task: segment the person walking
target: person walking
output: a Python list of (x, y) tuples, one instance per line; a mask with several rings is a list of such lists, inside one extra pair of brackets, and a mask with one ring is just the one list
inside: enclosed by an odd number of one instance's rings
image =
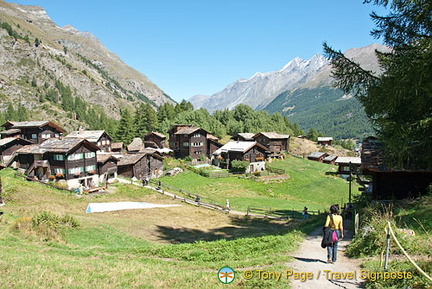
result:
[(339, 209), (338, 205), (334, 205), (336, 204), (330, 206), (330, 213), (327, 217), (324, 227), (329, 227), (329, 225), (332, 232), (336, 232), (337, 238), (338, 240), (333, 241), (331, 244), (327, 245), (327, 263), (334, 263), (337, 261), (337, 257), (338, 241), (344, 237), (343, 226), (343, 221), (342, 217), (339, 213)]

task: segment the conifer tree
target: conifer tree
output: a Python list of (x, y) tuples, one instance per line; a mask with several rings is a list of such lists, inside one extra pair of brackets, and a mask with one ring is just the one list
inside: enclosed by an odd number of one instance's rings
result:
[(125, 145), (127, 145), (131, 143), (135, 135), (134, 132), (134, 128), (133, 119), (128, 109), (123, 109), (121, 112), (121, 118), (114, 137), (117, 141), (121, 141), (125, 143)]
[(370, 14), (377, 27), (371, 32), (375, 37), (383, 39), (384, 43), (391, 47), (391, 53), (376, 52), (383, 71), (381, 75), (377, 76), (365, 70), (358, 64), (345, 57), (340, 51), (336, 51), (324, 43), (324, 50), (334, 66), (333, 74), (336, 79), (336, 85), (347, 93), (351, 93), (358, 98), (364, 107), (367, 115), (375, 127), (377, 135), (383, 143), (386, 162), (394, 167), (410, 169), (421, 169), (432, 168), (432, 41), (431, 33), (432, 29), (432, 2), (428, 0), (405, 1), (401, 0), (366, 0), (366, 2), (391, 8), (391, 13), (386, 16), (380, 16), (374, 13)]

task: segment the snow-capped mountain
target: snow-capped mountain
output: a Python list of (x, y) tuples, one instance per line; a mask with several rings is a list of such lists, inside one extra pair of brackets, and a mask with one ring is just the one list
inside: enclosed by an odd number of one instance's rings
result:
[(228, 108), (231, 109), (240, 104), (246, 104), (255, 109), (264, 108), (278, 95), (284, 91), (293, 89), (302, 85), (310, 81), (320, 72), (322, 68), (328, 65), (328, 60), (321, 55), (317, 54), (307, 61), (300, 58), (296, 58), (285, 65), (282, 69), (277, 71), (264, 73), (258, 72), (248, 79), (239, 79), (229, 85), (223, 90), (211, 96), (207, 96), (199, 95), (192, 97), (189, 101), (193, 104), (195, 108), (205, 108), (211, 112), (216, 110)]
[[(265, 110), (281, 93), (294, 91), (301, 88), (313, 89), (319, 87), (332, 87), (331, 66), (328, 60), (319, 54), (315, 54), (310, 60), (304, 60), (300, 58), (295, 58), (278, 71), (262, 73), (258, 72), (248, 79), (240, 79), (228, 85), (225, 89), (210, 96), (197, 95), (188, 100), (197, 108), (205, 108), (210, 112), (227, 108), (231, 109), (240, 104), (246, 104), (255, 109), (261, 109)], [(377, 49), (383, 51), (388, 51), (388, 48), (382, 45), (373, 44), (366, 47), (349, 49), (345, 54), (348, 57), (361, 65), (364, 69), (376, 72), (379, 72), (379, 68), (374, 51)]]

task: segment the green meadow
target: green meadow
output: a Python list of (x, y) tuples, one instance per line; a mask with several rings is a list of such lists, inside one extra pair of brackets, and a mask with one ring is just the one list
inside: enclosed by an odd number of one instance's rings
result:
[[(0, 172), (3, 185), (3, 199), (6, 205), (0, 208), (4, 213), (0, 218), (0, 269), (2, 273), (2, 284), (10, 288), (227, 288), (217, 278), (217, 271), (226, 265), (238, 272), (232, 286), (239, 288), (287, 288), (288, 280), (246, 280), (241, 273), (252, 268), (279, 272), (288, 269), (286, 264), (292, 260), (291, 253), (295, 250), (305, 234), (322, 224), (324, 217), (318, 216), (305, 220), (279, 220), (257, 219), (232, 215), (186, 204), (148, 189), (128, 184), (118, 184), (110, 186), (107, 193), (79, 196), (14, 177), (15, 170), (5, 169)], [(271, 166), (285, 169), (289, 178), (277, 181), (263, 181), (256, 179), (240, 178), (208, 179), (188, 171), (175, 177), (162, 177), (161, 182), (192, 192), (204, 195), (224, 203), (228, 197), (234, 210), (244, 210), (250, 205), (269, 206), (280, 209), (301, 209), (306, 205), (311, 210), (321, 210), (333, 203), (347, 200), (348, 184), (345, 180), (325, 175), (326, 171), (335, 171), (335, 167), (295, 158), (289, 158), (284, 161), (273, 162)], [(176, 204), (181, 206), (140, 210), (129, 210), (88, 214), (84, 212), (90, 202), (113, 202), (117, 201), (138, 201), (159, 204)]]

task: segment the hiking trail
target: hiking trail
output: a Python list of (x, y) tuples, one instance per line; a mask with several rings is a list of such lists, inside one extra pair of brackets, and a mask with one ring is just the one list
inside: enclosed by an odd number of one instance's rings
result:
[[(345, 235), (343, 240), (339, 241), (337, 258), (337, 262), (332, 264), (327, 263), (327, 249), (321, 247), (322, 233), (322, 227), (319, 227), (306, 237), (296, 252), (293, 253), (294, 261), (288, 263), (286, 267), (292, 268), (293, 272), (304, 273), (312, 272), (314, 278), (303, 281), (289, 277), (290, 283), (292, 289), (308, 289), (312, 288), (329, 289), (346, 288), (344, 289), (363, 288), (363, 281), (360, 277), (360, 261), (346, 257), (345, 253), (346, 247), (351, 241), (353, 235), (351, 231), (347, 230), (344, 231)], [(351, 228), (350, 220), (344, 220), (344, 228)]]

